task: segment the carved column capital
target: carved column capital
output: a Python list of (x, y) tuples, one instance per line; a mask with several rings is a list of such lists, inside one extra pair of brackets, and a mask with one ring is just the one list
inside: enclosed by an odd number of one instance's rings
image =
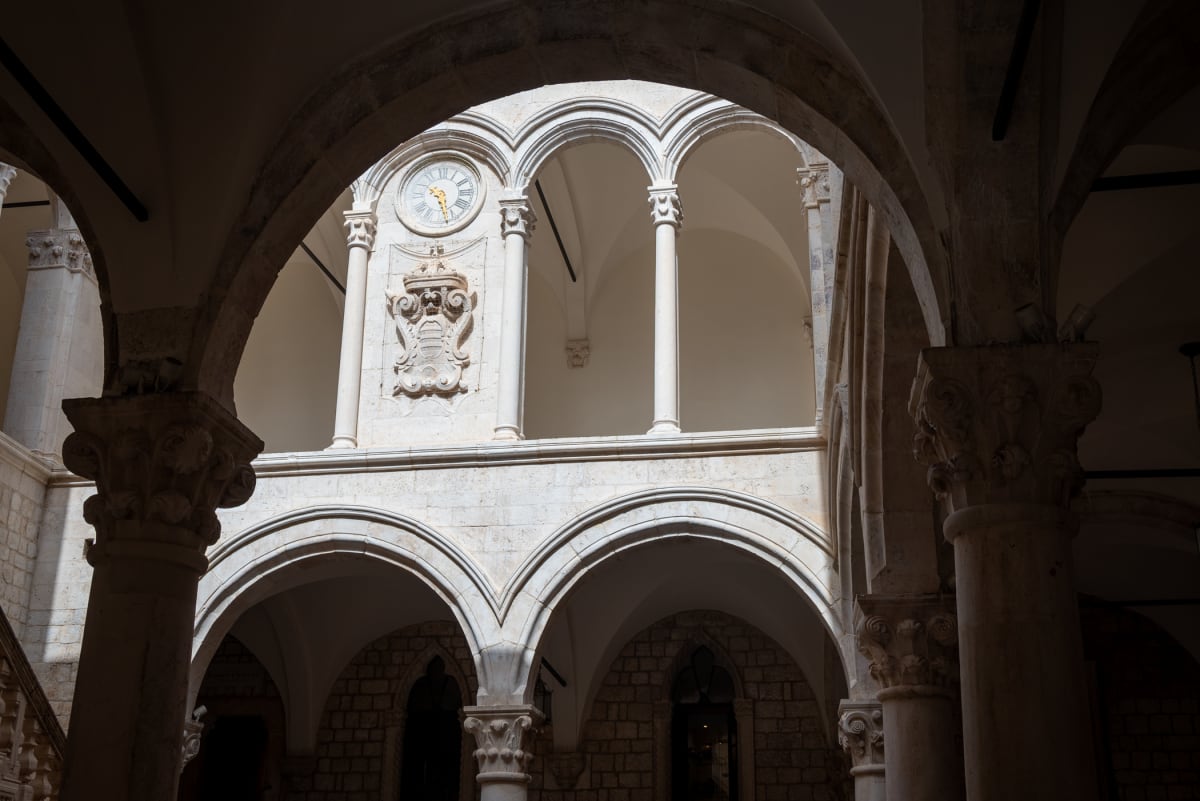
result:
[(677, 229), (681, 227), (683, 219), (683, 214), (681, 202), (676, 185), (650, 186), (648, 199), (651, 206), (652, 221), (655, 226), (664, 225), (671, 225)]
[(868, 660), (870, 674), (878, 684), (880, 700), (884, 700), (886, 694), (948, 694), (958, 679), (958, 624), (953, 601), (934, 596), (861, 596), (856, 600), (855, 634), (858, 650)]
[(530, 779), (527, 770), (533, 755), (529, 749), (542, 715), (533, 705), (508, 705), (504, 706), (465, 706), (464, 729), (475, 737), (477, 748), (472, 752), (477, 761), (479, 771), (477, 779), (481, 785), (490, 782), (527, 783)]
[(11, 184), (17, 173), (17, 168), (0, 161), (0, 202), (4, 199)]
[(806, 209), (817, 209), (821, 204), (830, 202), (829, 164), (825, 163), (806, 167), (797, 168), (797, 180), (802, 192)]
[(249, 499), (255, 486), (255, 474), (249, 463), (262, 449), (264, 443), (213, 398), (200, 392), (172, 393), (64, 400), (63, 409), (75, 429), (63, 446), (64, 464), (74, 473), (96, 481), (98, 493), (84, 503), (84, 518), (96, 528), (97, 539), (86, 555), (93, 566), (118, 553), (177, 562), (202, 571), (206, 566), (204, 549), (215, 542), (221, 532), (215, 509), (237, 506)]
[(29, 231), (26, 240), (29, 256), (28, 269), (33, 270), (67, 269), (73, 272), (83, 273), (95, 280), (92, 258), (81, 235), (76, 228)]
[(884, 768), (884, 737), (882, 705), (877, 701), (858, 702), (847, 700), (841, 700), (838, 710), (838, 743), (851, 759), (852, 773), (882, 772)]
[(1077, 439), (1101, 409), (1101, 388), (1092, 375), (1098, 353), (1095, 343), (1037, 344), (925, 349), (921, 355), (910, 401), (910, 411), (916, 422), (914, 456), (929, 467), (928, 483), (939, 498), (948, 498), (955, 512), (974, 505), (1003, 503), (1048, 504), (1065, 510), (1084, 482), (1077, 456)]
[(344, 213), (345, 220), (344, 225), (347, 231), (347, 248), (361, 248), (370, 251), (373, 246), (377, 228), (375, 212), (367, 210), (351, 210)]
[(527, 197), (500, 199), (501, 219), (501, 230), (502, 236), (519, 235), (528, 241), (532, 237), (536, 222), (536, 216)]
[(581, 368), (587, 366), (590, 356), (590, 340), (585, 339), (567, 339), (565, 349), (567, 356), (568, 367), (573, 368)]

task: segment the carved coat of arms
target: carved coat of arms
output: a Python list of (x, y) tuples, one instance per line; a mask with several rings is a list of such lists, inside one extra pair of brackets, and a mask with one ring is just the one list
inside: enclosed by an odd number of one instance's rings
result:
[(435, 396), (449, 397), (468, 390), (463, 381), (463, 370), (470, 362), (470, 354), (464, 347), (473, 327), (473, 311), (476, 301), (475, 294), (468, 294), (468, 282), (465, 276), (447, 267), (442, 259), (442, 246), (431, 248), (429, 259), (403, 277), (404, 293), (387, 292), (388, 309), (394, 320), (401, 349), (394, 365), (396, 376), (392, 394), (414, 397)]

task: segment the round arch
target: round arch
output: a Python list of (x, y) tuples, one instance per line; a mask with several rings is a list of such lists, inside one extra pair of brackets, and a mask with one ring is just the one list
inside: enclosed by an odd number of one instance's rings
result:
[(837, 643), (844, 631), (836, 606), (840, 588), (832, 542), (819, 527), (782, 507), (743, 493), (706, 487), (670, 487), (640, 492), (614, 499), (576, 517), (551, 536), (522, 564), (502, 592), (501, 613), (508, 641), (522, 644), (523, 654), (509, 664), (510, 675), (493, 675), (493, 695), (504, 686), (513, 702), (530, 700), (537, 658), (553, 613), (588, 575), (611, 559), (650, 544), (678, 541), (701, 542), (735, 550), (782, 580), (810, 608), (823, 631)]
[[(810, 37), (762, 13), (727, 2), (703, 3), (657, 0), (616, 10), (603, 2), (585, 15), (566, 5), (509, 1), (438, 25), (436, 37), (425, 31), (393, 42), (331, 76), (294, 115), (261, 168), (250, 197), (226, 240), (206, 303), (193, 332), (183, 382), (229, 400), (232, 368), (278, 269), (293, 245), (338, 193), (399, 140), (410, 137), (472, 105), (550, 82), (543, 66), (571, 61), (571, 80), (642, 79), (691, 87), (735, 102), (769, 118), (829, 156), (884, 216), (911, 273), (933, 345), (944, 344), (945, 254), (916, 171), (892, 123), (855, 70)], [(740, 32), (738, 49), (727, 46), (731, 32)]]
[(664, 138), (664, 153), (665, 171), (674, 179), (690, 156), (706, 142), (724, 133), (739, 130), (758, 130), (783, 139), (794, 146), (801, 166), (807, 166), (808, 162), (797, 138), (783, 129), (776, 123), (756, 113), (726, 102), (709, 101), (687, 110), (671, 121)]
[(479, 655), (482, 645), (496, 640), (496, 603), (483, 573), (454, 544), (423, 524), (402, 515), (364, 507), (320, 506), (286, 513), (257, 525), (222, 543), (213, 553), (209, 569), (199, 587), (189, 692), (192, 702), (216, 647), (241, 615), (256, 604), (283, 591), (331, 576), (351, 574), (358, 565), (400, 569), (425, 585), (447, 606), (462, 632), (474, 657), (477, 677), (482, 685), (486, 676)]

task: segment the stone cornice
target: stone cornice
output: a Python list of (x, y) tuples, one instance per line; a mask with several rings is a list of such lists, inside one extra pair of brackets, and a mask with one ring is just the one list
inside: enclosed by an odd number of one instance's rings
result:
[(0, 432), (0, 461), (11, 466), (21, 473), (29, 475), (42, 484), (47, 484), (56, 476), (64, 474), (64, 470), (56, 468), (5, 433)]

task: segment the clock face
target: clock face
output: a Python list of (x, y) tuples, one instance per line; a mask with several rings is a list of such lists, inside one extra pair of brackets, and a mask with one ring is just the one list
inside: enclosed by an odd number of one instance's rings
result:
[(451, 158), (439, 158), (418, 164), (404, 179), (397, 202), (398, 212), (405, 225), (416, 232), (431, 235), (440, 235), (459, 229), (471, 221), (482, 204), (482, 184), (477, 171), (467, 162)]

